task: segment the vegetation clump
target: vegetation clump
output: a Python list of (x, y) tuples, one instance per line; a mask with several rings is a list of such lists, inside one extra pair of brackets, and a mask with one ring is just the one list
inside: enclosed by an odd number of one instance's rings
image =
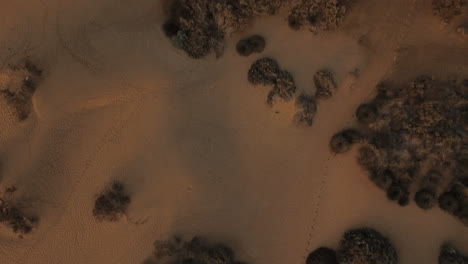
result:
[(248, 38), (239, 40), (236, 46), (236, 49), (239, 55), (244, 56), (248, 56), (252, 54), (253, 53), (262, 53), (265, 48), (266, 44), (265, 40), (262, 36), (258, 35), (253, 35)]
[(467, 256), (463, 256), (458, 250), (451, 245), (447, 243), (446, 243), (441, 246), (439, 257), (439, 264), (464, 264), (468, 263), (468, 258)]
[(324, 247), (320, 247), (311, 252), (308, 256), (306, 260), (306, 264), (338, 264), (337, 258), (336, 256), (336, 252), (332, 249)]
[(388, 238), (387, 238), (375, 230), (370, 228), (360, 228), (358, 229), (353, 229), (345, 232), (344, 236), (340, 243), (337, 254), (338, 263), (343, 264), (397, 264), (399, 260), (398, 254)]
[(93, 211), (93, 215), (97, 221), (116, 221), (122, 216), (126, 214), (128, 207), (130, 203), (130, 197), (126, 194), (124, 186), (122, 182), (118, 181), (114, 181), (111, 185), (106, 188), (98, 197), (95, 202)]
[(10, 80), (5, 87), (0, 87), (0, 94), (15, 110), (20, 121), (22, 121), (28, 118), (32, 110), (32, 98), (41, 80), (42, 72), (39, 68), (28, 60), (27, 59), (22, 67), (12, 67), (4, 72), (0, 72), (0, 76), (6, 74), (8, 79)]
[(318, 99), (327, 99), (331, 97), (336, 89), (336, 85), (331, 72), (327, 70), (323, 70), (316, 72), (314, 75), (314, 81), (316, 89), (316, 92), (315, 97)]
[(463, 9), (467, 4), (468, 2), (465, 0), (432, 0), (432, 7), (434, 14), (440, 17), (445, 21), (447, 22), (451, 20), (452, 18), (461, 14)]
[[(173, 46), (186, 52), (189, 57), (196, 59), (201, 59), (213, 52), (218, 58), (223, 54), (225, 38), (235, 32), (241, 31), (251, 24), (252, 19), (259, 16), (274, 15), (284, 8), (290, 14), (288, 19), (291, 26), (293, 17), (299, 26), (307, 21), (310, 29), (319, 30), (333, 30), (341, 23), (346, 12), (346, 0), (309, 0), (293, 1), (269, 0), (173, 0), (170, 7), (167, 20), (162, 24), (162, 30), (171, 41)], [(239, 47), (243, 56), (250, 49), (246, 43), (240, 43)], [(262, 46), (257, 43), (258, 47)]]
[(374, 105), (370, 104), (361, 104), (357, 109), (356, 114), (357, 120), (362, 123), (365, 124), (370, 124), (378, 120), (378, 113), (377, 109)]
[(272, 105), (276, 97), (278, 97), (285, 101), (291, 100), (293, 96), (296, 91), (296, 86), (293, 78), (291, 74), (287, 71), (281, 69), (275, 59), (269, 58), (262, 58), (255, 61), (250, 68), (248, 72), (248, 78), (249, 82), (255, 85), (272, 85), (273, 87), (269, 93), (267, 97), (267, 104)]
[(312, 31), (327, 30), (335, 30), (342, 23), (350, 1), (344, 0), (302, 0), (292, 8), (288, 18), (289, 25), (292, 29), (297, 30), (303, 27)]
[(194, 237), (189, 240), (185, 240), (179, 237), (175, 237), (169, 240), (157, 241), (154, 244), (155, 249), (154, 253), (154, 257), (158, 263), (176, 264), (183, 263), (192, 263), (215, 264), (233, 264), (244, 263), (237, 261), (234, 252), (231, 248), (223, 244), (217, 243), (218, 244), (213, 244), (199, 237)]
[(298, 125), (312, 126), (315, 115), (317, 111), (317, 105), (315, 100), (312, 96), (302, 93), (296, 99), (296, 107), (300, 109), (295, 115), (294, 118), (294, 122)]
[(0, 223), (4, 225), (10, 229), (15, 233), (22, 237), (22, 235), (30, 233), (38, 224), (38, 218), (34, 217), (27, 216), (20, 207), (19, 203), (14, 200), (12, 196), (16, 190), (15, 186), (7, 189), (3, 197), (0, 197)]
[(338, 133), (333, 136), (330, 142), (330, 149), (335, 153), (342, 153), (346, 152), (350, 150), (352, 145), (357, 143), (361, 140), (362, 136), (357, 130), (353, 129), (346, 129)]
[[(357, 130), (363, 136), (359, 142), (363, 145), (359, 151), (358, 162), (368, 174), (370, 179), (376, 186), (385, 191), (389, 200), (394, 201), (403, 206), (410, 202), (410, 197), (414, 194), (414, 200), (421, 209), (428, 210), (438, 204), (443, 209), (453, 214), (464, 222), (468, 222), (468, 211), (459, 191), (456, 196), (453, 190), (443, 190), (448, 186), (452, 186), (454, 182), (461, 188), (465, 188), (468, 167), (467, 128), (468, 105), (466, 96), (468, 83), (463, 79), (437, 80), (431, 77), (422, 76), (406, 85), (398, 85), (387, 82), (378, 85), (377, 94), (374, 98), (358, 107), (356, 111), (356, 118), (358, 122)], [(331, 150), (335, 153), (342, 153), (350, 149), (350, 143), (342, 134), (338, 133), (330, 140)]]

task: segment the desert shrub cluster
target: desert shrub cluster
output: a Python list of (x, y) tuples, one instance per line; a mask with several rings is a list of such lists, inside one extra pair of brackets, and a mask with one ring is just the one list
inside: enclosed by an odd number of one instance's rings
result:
[(97, 221), (114, 221), (118, 220), (121, 216), (125, 215), (128, 207), (130, 203), (130, 197), (125, 191), (123, 183), (119, 181), (114, 181), (102, 192), (100, 193), (95, 202), (93, 211), (93, 215)]
[(419, 207), (426, 210), (438, 206), (467, 223), (467, 207), (466, 180), (468, 173), (468, 80), (439, 80), (423, 76), (406, 85), (400, 85), (385, 83), (378, 85), (377, 94), (373, 99), (359, 106), (356, 111), (357, 126), (344, 131), (354, 131), (352, 136), (347, 135), (342, 131), (331, 137), (330, 146), (332, 152), (341, 153), (348, 151), (354, 143), (359, 143), (361, 146), (358, 152), (358, 162), (367, 172), (371, 181), (387, 193), (388, 199), (397, 202), (403, 206), (408, 204), (412, 198)]
[(28, 60), (27, 60), (22, 67), (11, 67), (5, 70), (5, 73), (1, 74), (8, 74), (10, 77), (15, 76), (11, 79), (21, 78), (20, 82), (13, 81), (6, 87), (2, 87), (0, 90), (0, 95), (16, 110), (19, 120), (24, 120), (28, 118), (31, 112), (31, 104), (32, 98), (41, 80), (42, 72), (38, 67)]
[(184, 50), (190, 58), (199, 59), (213, 53), (218, 57), (223, 54), (225, 38), (232, 33), (241, 31), (247, 27), (255, 17), (277, 14), (284, 9), (288, 15), (288, 22), (291, 27), (297, 29), (303, 26), (315, 30), (331, 30), (337, 28), (342, 21), (346, 12), (347, 0), (310, 0), (292, 1), (270, 0), (173, 0), (169, 11), (168, 18), (163, 25), (163, 31), (175, 47)]
[(215, 264), (237, 264), (244, 263), (237, 260), (233, 249), (226, 245), (221, 243), (212, 243), (209, 241), (200, 237), (194, 237), (188, 240), (185, 240), (179, 237), (175, 237), (169, 240), (157, 241), (154, 244), (154, 257), (157, 263), (174, 264), (186, 263)]
[[(280, 99), (286, 102), (294, 98), (297, 88), (291, 73), (281, 68), (276, 60), (268, 57), (264, 57), (255, 61), (248, 71), (247, 78), (250, 83), (254, 85), (260, 85), (272, 87), (267, 96), (267, 103), (270, 107), (275, 103), (276, 99)], [(330, 71), (322, 70), (315, 73), (314, 77), (314, 81), (316, 88), (315, 96), (303, 92), (296, 96), (295, 104), (297, 111), (293, 118), (293, 123), (299, 126), (312, 126), (317, 110), (317, 101), (327, 99), (331, 97), (336, 87), (333, 75)], [(360, 137), (348, 130), (350, 137)], [(348, 138), (353, 142), (360, 139), (356, 138)]]
[(381, 234), (377, 231), (371, 228), (358, 228), (346, 231), (343, 236), (336, 251), (330, 248), (322, 247), (316, 249), (309, 254), (306, 260), (306, 264), (395, 264), (399, 263), (399, 258), (397, 252), (389, 239)]
[(0, 199), (0, 223), (2, 224), (21, 237), (22, 235), (30, 233), (37, 226), (38, 222), (37, 218), (26, 215), (21, 208), (20, 203), (13, 196), (16, 189), (15, 187), (9, 187), (5, 192)]

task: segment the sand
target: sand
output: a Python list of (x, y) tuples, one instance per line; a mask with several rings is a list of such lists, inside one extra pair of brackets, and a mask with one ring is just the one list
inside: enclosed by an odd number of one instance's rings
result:
[[(353, 113), (358, 105), (371, 97), (376, 84), (385, 77), (405, 82), (422, 73), (444, 77), (468, 73), (468, 41), (455, 33), (460, 19), (444, 27), (430, 11), (430, 1), (414, 0), (377, 1), (361, 0), (351, 9), (339, 31), (315, 34), (305, 31), (291, 31), (282, 17), (267, 17), (256, 20), (248, 30), (228, 37), (224, 57), (193, 60), (172, 46), (160, 29), (165, 18), (161, 0), (142, 0), (137, 3), (117, 0), (83, 1), (28, 0), (24, 1), (4, 1), (0, 10), (0, 64), (2, 70), (28, 57), (44, 70), (43, 81), (32, 98), (33, 110), (28, 120), (19, 122), (6, 102), (0, 99), (0, 157), (3, 164), (0, 187), (18, 186), (18, 196), (27, 198), (30, 212), (40, 217), (39, 227), (22, 239), (0, 227), (0, 254), (4, 263), (141, 263), (152, 254), (154, 240), (169, 238), (172, 234), (199, 235), (230, 244), (240, 258), (251, 263), (303, 263), (308, 253), (319, 246), (336, 247), (344, 231), (350, 228), (364, 226), (376, 228), (393, 241), (403, 264), (418, 263), (436, 264), (440, 244), (450, 240), (463, 252), (468, 252), (468, 229), (454, 218), (438, 209), (423, 212), (413, 204), (403, 208), (387, 201), (385, 194), (372, 184), (355, 161), (356, 149), (347, 154), (336, 156), (330, 153), (328, 143), (332, 135), (345, 126), (353, 123)], [(299, 128), (291, 123), (296, 110), (293, 102), (276, 104), (270, 109), (265, 101), (269, 89), (249, 84), (246, 77), (248, 68), (255, 60), (265, 56), (274, 57), (284, 69), (292, 73), (299, 91), (314, 92), (313, 73), (324, 68), (333, 70), (338, 86), (337, 93), (329, 100), (320, 102), (313, 127)], [(127, 217), (116, 223), (96, 222), (92, 215), (95, 198), (102, 188), (115, 178), (124, 182), (132, 198)], [(268, 43), (264, 52), (246, 57), (237, 56), (235, 42), (251, 34), (262, 34)], [(361, 70), (358, 77), (351, 73), (356, 69)]]

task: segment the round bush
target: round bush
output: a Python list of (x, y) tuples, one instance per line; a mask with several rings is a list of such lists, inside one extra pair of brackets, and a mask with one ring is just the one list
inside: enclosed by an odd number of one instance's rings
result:
[(266, 44), (265, 40), (262, 36), (258, 35), (253, 35), (247, 40), (253, 52), (262, 53), (265, 48)]
[(356, 112), (356, 116), (359, 122), (363, 123), (364, 124), (369, 124), (375, 122), (378, 118), (378, 112), (376, 107), (372, 104), (361, 104), (358, 108)]
[(309, 254), (306, 260), (306, 264), (338, 264), (336, 253), (335, 251), (329, 248), (324, 247), (320, 247)]
[(440, 196), (438, 200), (439, 206), (441, 209), (451, 214), (455, 214), (459, 209), (460, 206), (459, 201), (457, 197), (454, 193), (450, 192), (446, 192)]
[(353, 129), (347, 129), (338, 133), (333, 136), (330, 142), (330, 147), (333, 153), (342, 153), (346, 152), (350, 150), (352, 144), (359, 142), (361, 138), (361, 134), (357, 131)]
[(339, 264), (397, 264), (399, 259), (396, 251), (388, 239), (375, 230), (370, 228), (358, 228), (360, 229), (355, 229), (345, 232), (344, 236), (340, 243), (337, 253), (337, 259)]
[(401, 206), (407, 206), (409, 203), (410, 202), (409, 195), (410, 194), (406, 193), (398, 200), (398, 204)]
[(391, 184), (394, 177), (394, 175), (392, 171), (388, 169), (383, 169), (385, 170), (381, 170), (373, 171), (371, 174), (371, 180), (380, 188), (385, 190), (389, 188)]
[(262, 84), (266, 85), (271, 84), (275, 84), (280, 70), (278, 63), (274, 59), (270, 58), (261, 58), (253, 63), (248, 72), (248, 78), (249, 82), (256, 85), (258, 84)]
[(249, 56), (253, 51), (251, 46), (248, 40), (241, 40), (237, 43), (236, 48), (236, 50), (239, 55), (244, 56)]
[(436, 192), (428, 188), (424, 188), (420, 190), (415, 194), (414, 200), (419, 207), (426, 210), (431, 208), (435, 206), (437, 203), (437, 196)]
[(401, 199), (405, 196), (406, 190), (400, 185), (396, 183), (394, 183), (388, 188), (387, 193), (387, 198), (392, 201), (397, 201)]

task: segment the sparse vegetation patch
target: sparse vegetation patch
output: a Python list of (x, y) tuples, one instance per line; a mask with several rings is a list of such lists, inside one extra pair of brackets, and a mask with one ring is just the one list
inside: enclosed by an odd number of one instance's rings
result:
[(175, 237), (169, 240), (157, 241), (154, 244), (155, 249), (154, 253), (154, 257), (158, 263), (172, 264), (187, 263), (219, 264), (235, 264), (244, 263), (237, 260), (235, 255), (233, 249), (226, 245), (219, 243), (212, 243), (200, 237), (194, 237), (189, 240), (185, 240), (179, 237)]
[(32, 98), (41, 80), (42, 72), (36, 65), (27, 60), (22, 67), (12, 67), (8, 68), (2, 72), (0, 72), (0, 76), (5, 74), (5, 78), (9, 81), (0, 84), (0, 94), (16, 111), (19, 120), (21, 121), (27, 119), (30, 115), (32, 106), (31, 105)]
[(126, 194), (124, 186), (122, 182), (118, 181), (114, 181), (111, 185), (106, 188), (98, 197), (95, 202), (93, 211), (93, 215), (96, 220), (103, 221), (114, 221), (118, 220), (121, 216), (125, 215), (128, 207), (130, 203), (130, 195)]
[(21, 208), (19, 200), (14, 198), (14, 194), (16, 190), (16, 187), (11, 187), (6, 189), (2, 197), (0, 197), (0, 223), (6, 226), (12, 231), (20, 236), (30, 233), (38, 224), (38, 218), (26, 215)]

